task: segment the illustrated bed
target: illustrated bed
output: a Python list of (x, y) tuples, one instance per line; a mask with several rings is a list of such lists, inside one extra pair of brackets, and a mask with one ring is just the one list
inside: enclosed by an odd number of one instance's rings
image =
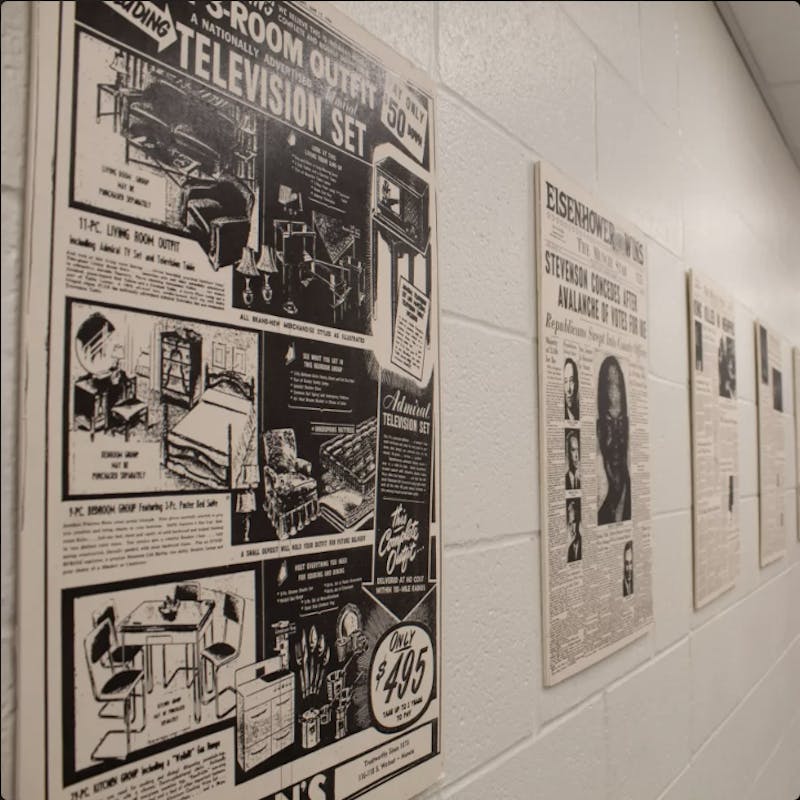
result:
[(174, 472), (211, 488), (228, 489), (235, 488), (235, 480), (243, 472), (242, 467), (250, 449), (255, 425), (254, 380), (242, 374), (230, 371), (212, 373), (206, 365), (204, 377), (204, 390), (196, 404), (167, 434), (165, 441), (165, 466)]

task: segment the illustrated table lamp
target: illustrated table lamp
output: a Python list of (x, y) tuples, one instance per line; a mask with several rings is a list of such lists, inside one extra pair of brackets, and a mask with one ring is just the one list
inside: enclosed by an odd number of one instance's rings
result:
[(245, 306), (250, 307), (254, 299), (254, 295), (250, 283), (250, 278), (259, 276), (260, 273), (256, 265), (251, 249), (244, 246), (241, 258), (236, 268), (237, 272), (245, 277), (245, 287), (243, 291), (243, 299)]
[(269, 282), (270, 276), (274, 274), (278, 271), (269, 248), (263, 247), (258, 261), (255, 268), (263, 275), (263, 283), (261, 289), (261, 293), (265, 303), (270, 304), (273, 292)]

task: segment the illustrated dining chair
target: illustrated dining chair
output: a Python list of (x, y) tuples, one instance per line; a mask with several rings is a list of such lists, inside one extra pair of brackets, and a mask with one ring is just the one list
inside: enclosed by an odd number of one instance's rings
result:
[[(196, 670), (196, 666), (193, 662), (190, 667), (190, 653), (193, 653), (193, 649), (189, 644), (185, 644), (184, 649), (184, 662), (182, 666), (178, 666), (167, 680), (166, 661), (166, 646), (162, 647), (162, 656), (163, 684), (165, 688), (169, 686), (172, 681), (179, 672), (185, 672), (187, 676), (185, 686), (187, 688), (191, 686), (193, 681)], [(201, 586), (197, 583), (178, 583), (175, 588), (173, 599), (176, 603), (182, 601), (188, 601), (199, 602), (201, 598)]]
[[(125, 728), (108, 730), (95, 747), (91, 754), (91, 759), (97, 761), (111, 759), (126, 760), (130, 754), (131, 733), (142, 733), (146, 725), (146, 693), (143, 669), (124, 668), (114, 671), (109, 667), (104, 666), (104, 662), (111, 664), (110, 653), (114, 646), (110, 622), (106, 618), (84, 638), (84, 648), (93, 696), (97, 702), (103, 704), (98, 715), (103, 718), (123, 719)], [(99, 754), (106, 739), (113, 734), (125, 734), (125, 751), (122, 755), (116, 752)], [(132, 723), (135, 711), (135, 700), (137, 696), (141, 697), (142, 705), (142, 723), (139, 729), (132, 730)], [(122, 703), (121, 713), (114, 714), (105, 711), (111, 703)], [(136, 686), (140, 684), (140, 693), (136, 692)]]
[[(92, 623), (95, 628), (104, 621), (108, 621), (111, 631), (111, 646), (104, 658), (103, 666), (109, 668), (113, 671), (120, 669), (132, 667), (137, 655), (142, 655), (142, 669), (144, 669), (144, 651), (141, 645), (122, 645), (117, 627), (117, 614), (114, 602), (110, 602), (100, 610), (92, 614)], [(100, 716), (115, 718), (119, 716), (113, 712), (108, 712), (108, 703), (100, 710)], [(135, 721), (135, 707), (132, 722)]]
[(136, 657), (144, 652), (140, 645), (121, 645), (117, 625), (117, 614), (114, 602), (110, 602), (100, 610), (92, 614), (92, 623), (95, 628), (107, 620), (111, 630), (111, 647), (106, 656), (105, 666), (109, 667), (114, 671), (132, 664)]
[(240, 653), (243, 628), (244, 606), (244, 600), (232, 593), (225, 593), (222, 608), (223, 627), (222, 638), (202, 650), (201, 657), (204, 667), (207, 663), (211, 668), (214, 701), (217, 718), (222, 718), (231, 712), (235, 705), (224, 712), (220, 712), (219, 701), (220, 696), (226, 692), (235, 692), (234, 686), (228, 686), (220, 692), (218, 672), (220, 668), (235, 660)]

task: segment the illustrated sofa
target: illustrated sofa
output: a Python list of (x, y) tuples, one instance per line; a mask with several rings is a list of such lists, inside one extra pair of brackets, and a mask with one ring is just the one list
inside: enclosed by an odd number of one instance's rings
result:
[(235, 126), (233, 121), (197, 97), (188, 93), (181, 87), (159, 76), (138, 92), (129, 93), (122, 118), (122, 131), (130, 139), (135, 139), (138, 146), (158, 151), (166, 161), (170, 154), (179, 154), (197, 162), (201, 171), (209, 175), (230, 160), (235, 144)]

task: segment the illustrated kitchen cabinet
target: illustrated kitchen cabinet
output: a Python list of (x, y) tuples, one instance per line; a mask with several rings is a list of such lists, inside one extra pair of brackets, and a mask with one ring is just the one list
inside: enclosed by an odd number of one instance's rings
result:
[(173, 330), (161, 333), (161, 383), (162, 399), (191, 409), (198, 401), (202, 388), (200, 377), (202, 366), (202, 336), (190, 329)]
[(241, 768), (246, 772), (294, 743), (295, 737), (295, 674), (284, 670), (270, 671), (281, 659), (271, 658), (236, 670), (237, 750), (237, 758)]

